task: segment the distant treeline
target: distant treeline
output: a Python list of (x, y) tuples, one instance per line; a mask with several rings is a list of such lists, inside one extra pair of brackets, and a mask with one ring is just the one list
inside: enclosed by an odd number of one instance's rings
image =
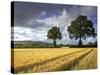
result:
[(67, 47), (74, 48), (87, 47), (97, 47), (97, 41), (93, 42), (95, 43), (89, 42), (88, 44), (80, 46), (78, 45), (66, 44), (67, 45), (60, 44), (61, 47)]
[[(51, 43), (40, 42), (26, 41), (11, 41), (11, 48), (54, 48), (54, 45)], [(64, 47), (69, 47), (76, 48), (81, 47), (79, 45), (75, 45), (67, 44), (66, 45), (62, 44), (57, 44), (56, 48), (57, 46), (57, 48)], [(86, 45), (81, 46), (83, 47), (97, 47), (97, 42), (91, 43), (91, 42)]]
[(27, 41), (11, 41), (11, 48), (52, 48), (53, 46), (53, 44), (51, 43), (39, 42)]

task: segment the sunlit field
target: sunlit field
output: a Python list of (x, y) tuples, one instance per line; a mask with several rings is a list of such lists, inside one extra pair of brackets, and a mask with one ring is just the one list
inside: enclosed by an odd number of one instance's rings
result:
[(72, 70), (89, 69), (93, 69), (97, 68), (97, 48), (24, 48), (20, 49), (16, 48), (18, 49), (12, 49), (12, 62), (11, 60), (12, 64), (12, 69), (14, 69), (14, 73), (21, 73), (36, 72), (44, 72), (59, 71)]

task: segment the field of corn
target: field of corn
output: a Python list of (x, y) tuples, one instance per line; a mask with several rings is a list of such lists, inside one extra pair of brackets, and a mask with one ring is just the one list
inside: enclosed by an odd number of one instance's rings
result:
[(21, 73), (36, 72), (45, 72), (58, 71), (73, 70), (88, 69), (93, 69), (97, 68), (97, 48), (26, 48), (24, 49), (12, 49), (12, 55), (11, 64), (12, 62), (11, 66), (14, 71), (14, 73)]

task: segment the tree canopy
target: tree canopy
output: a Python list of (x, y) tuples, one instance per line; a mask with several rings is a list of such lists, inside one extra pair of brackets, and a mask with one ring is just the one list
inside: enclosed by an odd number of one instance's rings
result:
[(53, 40), (54, 47), (56, 47), (56, 41), (57, 39), (61, 40), (62, 39), (62, 35), (59, 28), (57, 27), (52, 27), (48, 32), (47, 36), (49, 40), (50, 39), (54, 39)]
[(84, 40), (88, 37), (95, 37), (96, 36), (95, 29), (93, 26), (93, 25), (92, 21), (87, 19), (87, 16), (79, 15), (73, 22), (72, 20), (70, 27), (69, 25), (67, 30), (69, 34), (69, 38), (72, 38), (70, 39), (75, 38), (76, 40), (79, 39), (79, 45), (82, 46), (82, 39), (84, 39)]

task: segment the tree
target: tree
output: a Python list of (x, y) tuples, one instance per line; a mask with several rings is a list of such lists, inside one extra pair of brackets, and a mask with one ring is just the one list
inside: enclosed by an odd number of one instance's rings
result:
[(62, 39), (62, 35), (59, 28), (57, 27), (52, 27), (48, 32), (47, 36), (49, 40), (50, 39), (54, 39), (53, 40), (54, 47), (56, 47), (56, 41), (57, 39), (61, 40)]
[(93, 25), (92, 21), (87, 19), (87, 16), (85, 16), (79, 15), (73, 22), (72, 20), (70, 27), (69, 25), (67, 30), (69, 34), (69, 38), (72, 38), (70, 39), (75, 38), (76, 40), (79, 39), (79, 41), (78, 45), (81, 46), (82, 46), (82, 39), (84, 39), (84, 40), (88, 37), (95, 37), (96, 36), (95, 29), (93, 26)]

